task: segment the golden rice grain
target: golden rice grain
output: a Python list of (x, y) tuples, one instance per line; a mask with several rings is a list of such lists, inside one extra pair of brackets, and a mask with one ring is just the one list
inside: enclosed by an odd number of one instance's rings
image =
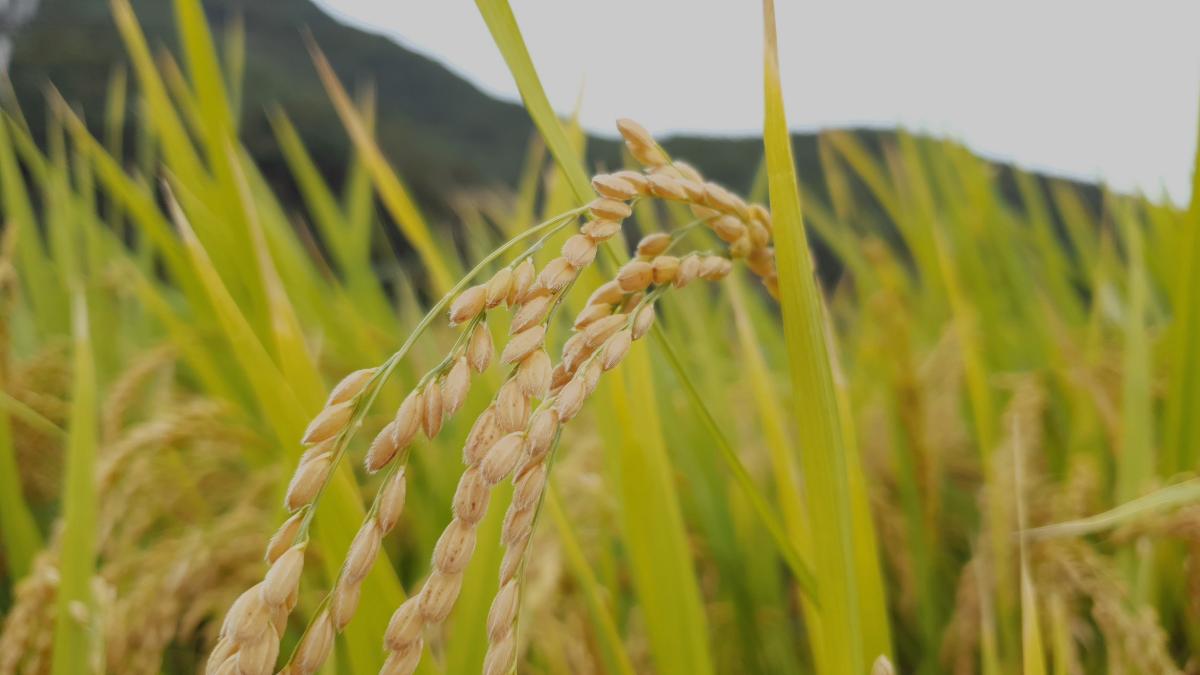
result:
[(638, 190), (632, 183), (621, 177), (608, 174), (599, 174), (592, 178), (592, 186), (601, 196), (617, 200), (628, 200), (638, 195)]
[(485, 285), (475, 285), (462, 292), (452, 303), (448, 314), (450, 323), (452, 326), (464, 323), (476, 317), (484, 308), (487, 296), (487, 289)]
[(476, 536), (474, 524), (456, 519), (452, 520), (439, 538), (435, 546), (432, 560), (435, 568), (445, 574), (452, 574), (461, 573), (466, 567), (475, 548)]
[(347, 579), (352, 583), (358, 582), (365, 578), (375, 560), (381, 544), (382, 534), (375, 518), (367, 518), (361, 526), (350, 546), (343, 564), (342, 573), (343, 578)]
[(591, 264), (595, 259), (597, 252), (596, 242), (584, 234), (577, 234), (569, 238), (563, 245), (561, 251), (562, 255), (572, 267), (578, 270)]
[(277, 560), (270, 568), (266, 574), (260, 586), (260, 592), (265, 606), (270, 607), (280, 606), (286, 602), (287, 598), (295, 592), (298, 586), (304, 563), (305, 544), (301, 543), (292, 547)]
[(501, 438), (487, 451), (479, 465), (482, 477), (490, 485), (495, 485), (504, 479), (515, 467), (522, 455), (525, 438), (523, 433), (519, 431), (514, 431)]
[(646, 176), (638, 171), (628, 170), (621, 170), (610, 175), (621, 179), (632, 185), (639, 195), (648, 195), (648, 180)]
[(479, 467), (473, 466), (467, 468), (461, 476), (454, 495), (452, 507), (455, 518), (469, 524), (477, 524), (485, 515), (490, 497), (490, 488)]
[(489, 366), (494, 353), (494, 349), (491, 334), (487, 327), (486, 323), (481, 322), (475, 326), (468, 342), (466, 355), (471, 368), (479, 373), (484, 372)]
[(679, 270), (677, 272), (673, 283), (676, 288), (682, 288), (694, 281), (699, 275), (701, 264), (701, 260), (699, 256), (695, 254), (690, 254), (681, 258)]
[(502, 385), (496, 396), (495, 403), (496, 421), (500, 430), (504, 433), (514, 432), (523, 429), (528, 419), (530, 411), (529, 401), (522, 391), (518, 382), (514, 379), (510, 379)]
[(652, 263), (652, 276), (654, 284), (661, 285), (672, 282), (677, 274), (680, 264), (680, 259), (674, 256), (662, 255), (655, 258)]
[(302, 523), (305, 514), (301, 510), (290, 516), (278, 529), (272, 536), (268, 544), (265, 556), (266, 562), (273, 564), (292, 546)]
[(508, 364), (518, 363), (534, 351), (540, 349), (545, 339), (546, 326), (538, 324), (525, 329), (513, 336), (503, 350), (501, 356), (501, 362)]
[(663, 174), (655, 173), (648, 176), (649, 188), (651, 194), (662, 199), (681, 201), (688, 199), (688, 194), (684, 186), (679, 179)]
[(384, 638), (384, 644), (387, 649), (396, 652), (402, 651), (406, 647), (418, 642), (421, 638), (423, 622), (419, 608), (419, 595), (410, 598), (402, 603), (391, 616)]
[(513, 286), (513, 270), (509, 267), (503, 267), (496, 272), (486, 285), (485, 298), (485, 308), (490, 309), (496, 307), (501, 303), (505, 302)]
[(510, 334), (518, 333), (539, 323), (544, 319), (552, 304), (553, 296), (549, 295), (543, 295), (531, 299), (520, 306), (514, 314), (510, 326)]
[(645, 235), (639, 242), (636, 249), (637, 256), (645, 258), (652, 258), (660, 254), (668, 248), (671, 242), (671, 237), (666, 233), (658, 232)]
[(541, 409), (534, 414), (530, 421), (526, 441), (525, 450), (528, 456), (528, 461), (539, 461), (550, 449), (559, 426), (559, 415), (555, 408), (551, 407)]
[(629, 217), (632, 213), (630, 206), (624, 202), (605, 198), (600, 198), (591, 202), (588, 206), (589, 211), (596, 219), (600, 219), (614, 221), (619, 221)]
[(315, 497), (323, 485), (332, 465), (332, 456), (324, 455), (301, 464), (297, 469), (289, 485), (285, 498), (285, 506), (290, 511), (294, 511), (310, 503)]
[(444, 421), (444, 414), (442, 388), (435, 382), (425, 387), (421, 396), (422, 405), (421, 416), (421, 426), (426, 436), (432, 440), (439, 433)]
[(617, 280), (621, 290), (628, 293), (642, 290), (649, 286), (653, 278), (653, 271), (649, 262), (642, 260), (631, 260), (622, 267), (618, 273)]
[(396, 442), (396, 436), (395, 429), (397, 424), (395, 419), (387, 424), (375, 437), (370, 445), (364, 460), (364, 466), (368, 472), (373, 473), (384, 467), (396, 456), (400, 449)]
[(446, 573), (435, 569), (428, 578), (419, 595), (418, 606), (422, 617), (427, 624), (438, 624), (445, 620), (451, 611), (461, 589), (463, 573)]
[(399, 518), (405, 505), (407, 485), (405, 469), (401, 468), (393, 473), (386, 481), (380, 490), (376, 515), (381, 532), (386, 533), (392, 530)]
[(591, 323), (612, 313), (612, 305), (605, 303), (588, 304), (577, 316), (572, 327), (576, 330), (581, 330)]
[(570, 262), (564, 257), (560, 256), (548, 262), (538, 277), (538, 282), (541, 287), (553, 293), (557, 292), (563, 289), (573, 281), (578, 273), (578, 269), (572, 266)]
[(647, 334), (655, 321), (656, 313), (652, 304), (641, 308), (635, 318), (631, 333), (632, 340), (636, 340), (640, 339)]
[(613, 237), (621, 231), (621, 223), (613, 220), (594, 220), (586, 223), (580, 228), (580, 233), (597, 243), (605, 241)]
[(468, 466), (472, 466), (482, 459), (483, 454), (503, 433), (497, 420), (495, 404), (485, 409), (477, 418), (470, 431), (464, 444), (463, 463)]
[(466, 356), (462, 356), (457, 359), (444, 379), (442, 387), (443, 407), (447, 416), (452, 416), (460, 409), (465, 402), (471, 383), (470, 369)]
[(513, 507), (517, 509), (530, 509), (536, 505), (541, 496), (546, 477), (546, 465), (539, 461), (523, 470), (515, 479), (512, 503)]
[(624, 326), (628, 320), (628, 314), (613, 314), (596, 321), (587, 326), (582, 333), (584, 344), (593, 347), (597, 347)]
[(623, 299), (625, 292), (617, 281), (610, 280), (595, 289), (588, 300), (588, 304), (604, 304), (611, 305), (616, 303)]
[(407, 395), (398, 410), (394, 419), (395, 424), (393, 428), (394, 442), (397, 448), (404, 448), (410, 444), (421, 427), (424, 405), (422, 392), (414, 390)]
[(729, 215), (722, 215), (715, 219), (709, 223), (715, 234), (726, 243), (732, 243), (742, 237), (746, 232), (746, 226), (740, 219), (735, 216)]
[(545, 397), (550, 389), (553, 366), (550, 356), (543, 350), (539, 349), (526, 356), (519, 364), (516, 374), (516, 378), (524, 394), (529, 398), (540, 399)]
[(515, 620), (518, 608), (519, 590), (517, 581), (513, 580), (502, 585), (497, 592), (490, 609), (487, 621), (489, 640), (497, 641), (505, 636), (510, 631)]
[(291, 663), (299, 675), (309, 675), (316, 672), (327, 658), (333, 646), (334, 632), (330, 618), (327, 611), (323, 611), (311, 622), (307, 631), (297, 647)]
[(629, 351), (632, 340), (632, 331), (629, 329), (623, 329), (611, 336), (605, 343), (603, 348), (602, 365), (604, 370), (610, 370), (620, 363)]
[(511, 306), (523, 301), (525, 295), (533, 285), (536, 277), (536, 270), (531, 259), (527, 258), (514, 269), (510, 292), (507, 298), (507, 303)]
[(354, 408), (354, 401), (344, 401), (326, 407), (311, 421), (302, 438), (302, 443), (306, 445), (316, 444), (333, 437), (343, 430), (353, 414)]
[(374, 375), (377, 370), (376, 368), (368, 368), (354, 371), (343, 378), (332, 390), (326, 402), (326, 407), (346, 401), (358, 396)]

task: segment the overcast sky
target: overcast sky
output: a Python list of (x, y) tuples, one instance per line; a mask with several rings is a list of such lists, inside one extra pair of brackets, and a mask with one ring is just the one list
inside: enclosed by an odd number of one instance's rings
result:
[[(778, 2), (784, 87), (790, 123), (795, 130), (852, 125), (901, 126), (958, 138), (977, 151), (1034, 168), (1085, 178), (1102, 178), (1116, 187), (1187, 199), (1200, 98), (1200, 3), (1195, 0), (1082, 1), (1010, 0), (989, 3), (958, 0), (783, 0)], [(510, 0), (553, 106), (569, 113), (580, 99), (582, 121), (590, 130), (611, 134), (615, 117), (633, 117), (657, 133), (681, 131), (721, 134), (761, 131), (761, 4), (754, 0)], [(317, 0), (333, 14), (360, 27), (389, 35), (404, 45), (442, 62), (490, 94), (517, 100), (517, 90), (471, 0)]]

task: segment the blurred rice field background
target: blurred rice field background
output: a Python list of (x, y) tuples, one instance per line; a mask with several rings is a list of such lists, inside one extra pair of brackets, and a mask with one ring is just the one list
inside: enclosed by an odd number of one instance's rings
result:
[[(688, 288), (659, 303), (659, 329), (614, 370), (563, 436), (524, 574), (518, 673), (1018, 673), (1200, 673), (1200, 405), (1200, 207), (1108, 191), (1092, 200), (1071, 184), (995, 168), (959, 144), (901, 133), (876, 148), (845, 132), (819, 137), (823, 184), (797, 183), (772, 58), (774, 26), (768, 21), (764, 163), (748, 200), (772, 207), (782, 287), (778, 303), (740, 265), (725, 282)], [(0, 673), (201, 673), (229, 604), (264, 575), (263, 546), (285, 517), (282, 501), (306, 425), (344, 374), (383, 363), (463, 274), (508, 238), (592, 199), (589, 167), (582, 131), (552, 114), (505, 0), (477, 1), (538, 128), (515, 192), (463, 190), (452, 222), (428, 220), (372, 137), (377, 110), (369, 89), (348, 92), (330, 68), (322, 78), (354, 147), (339, 184), (323, 177), (283, 108), (270, 111), (273, 133), (302, 199), (282, 200), (238, 140), (244, 53), (237, 24), (208, 26), (199, 0), (175, 0), (179, 52), (154, 52), (126, 0), (111, 5), (133, 68), (113, 71), (105, 110), (77, 110), (51, 89), (44, 138), (32, 137), (18, 101), (5, 102), (0, 137)], [(322, 673), (378, 673), (388, 617), (430, 571), (430, 552), (449, 519), (465, 435), (501, 380), (491, 372), (437, 439), (412, 449), (406, 510), (366, 582), (359, 609)], [(438, 318), (385, 384), (321, 504), (297, 607), (282, 642), (290, 653), (336, 573), (380, 480), (361, 471), (362, 453), (422, 373), (439, 362), (458, 333)], [(458, 603), (446, 625), (429, 635), (421, 673), (480, 672), (509, 488), (500, 488), (483, 523)], [(624, 240), (684, 225), (692, 216), (645, 201), (625, 225)], [(578, 308), (604, 276), (591, 271), (565, 301)], [(547, 340), (560, 347), (570, 326), (561, 320)], [(810, 245), (819, 254), (817, 276), (806, 275)]]

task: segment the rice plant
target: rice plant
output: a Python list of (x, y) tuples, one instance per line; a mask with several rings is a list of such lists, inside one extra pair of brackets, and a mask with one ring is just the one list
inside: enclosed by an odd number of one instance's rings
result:
[[(476, 1), (539, 133), (515, 192), (463, 192), (449, 223), (429, 218), (375, 140), (372, 97), (349, 92), (314, 40), (308, 49), (351, 148), (342, 185), (323, 177), (284, 108), (267, 112), (301, 200), (284, 201), (239, 140), (242, 37), (236, 24), (213, 33), (199, 0), (175, 0), (179, 53), (152, 51), (127, 0), (111, 1), (132, 69), (114, 73), (106, 111), (79, 111), (51, 89), (46, 137), (34, 138), (17, 101), (7, 101), (0, 125), (0, 580), (0, 674), (619, 673), (1200, 673), (1200, 604), (1195, 602), (1200, 486), (1192, 475), (1200, 439), (1196, 343), (1200, 207), (1088, 188), (989, 164), (955, 143), (900, 132), (876, 147), (845, 131), (819, 137), (824, 183), (798, 181), (781, 86), (773, 3), (763, 2), (763, 157), (759, 180), (740, 193), (713, 182), (631, 120), (614, 120), (625, 147), (625, 167), (592, 166), (579, 127), (554, 115), (506, 1)], [(133, 115), (139, 132), (126, 143), (114, 130)]]

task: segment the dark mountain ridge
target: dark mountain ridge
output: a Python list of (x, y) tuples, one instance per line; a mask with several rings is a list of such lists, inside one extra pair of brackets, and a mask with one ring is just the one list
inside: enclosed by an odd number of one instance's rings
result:
[[(436, 214), (448, 214), (447, 202), (453, 191), (466, 187), (515, 183), (534, 129), (522, 106), (488, 96), (440, 64), (386, 38), (339, 23), (308, 0), (205, 0), (204, 6), (218, 41), (223, 41), (223, 28), (239, 17), (245, 28), (245, 63), (241, 112), (242, 138), (270, 180), (286, 194), (295, 189), (274, 138), (266, 110), (280, 105), (291, 118), (323, 173), (338, 182), (346, 164), (348, 140), (318, 79), (305, 45), (304, 34), (309, 31), (348, 87), (373, 86), (378, 112), (376, 130), (380, 145), (424, 206)], [(42, 0), (38, 15), (18, 33), (9, 72), (13, 88), (37, 136), (45, 122), (44, 90), (50, 82), (96, 121), (104, 107), (107, 82), (114, 68), (127, 61), (106, 0)], [(761, 157), (761, 140), (676, 136), (663, 144), (713, 178), (739, 190), (748, 188)], [(152, 48), (165, 48), (178, 55), (173, 4), (164, 0), (131, 0)], [(815, 134), (796, 134), (793, 139), (799, 175), (811, 185), (823, 185)], [(618, 166), (621, 149), (613, 139), (589, 137), (588, 158), (602, 166)], [(877, 151), (891, 131), (855, 130), (867, 146)], [(1087, 202), (1098, 203), (1098, 192), (1091, 188)], [(137, 120), (131, 117), (128, 139)]]

